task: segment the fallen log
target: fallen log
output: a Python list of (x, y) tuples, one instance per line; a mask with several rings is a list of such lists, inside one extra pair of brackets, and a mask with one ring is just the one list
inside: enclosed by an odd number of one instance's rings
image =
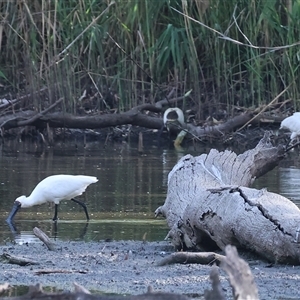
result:
[(3, 253), (1, 256), (1, 260), (7, 263), (21, 265), (19, 266), (37, 265), (40, 263), (34, 260), (23, 257), (15, 256), (7, 253)]
[(187, 131), (193, 136), (195, 136), (203, 140), (219, 139), (220, 137), (224, 137), (224, 134), (235, 131), (235, 130), (240, 128), (252, 119), (253, 119), (253, 114), (251, 113), (243, 113), (232, 118), (223, 123), (217, 125), (211, 126), (207, 126), (203, 127), (199, 126), (194, 126), (191, 124), (187, 124)]
[(209, 154), (203, 154), (197, 157), (187, 155), (180, 160), (169, 174), (168, 181), (168, 191), (165, 203), (155, 211), (156, 216), (161, 215), (166, 217), (170, 230), (167, 237), (171, 239), (176, 249), (207, 250), (218, 248), (224, 250), (226, 245), (230, 244), (253, 251), (272, 262), (294, 264), (300, 265), (300, 242), (299, 233), (300, 211), (298, 207), (288, 199), (277, 194), (271, 193), (265, 189), (257, 190), (249, 187), (256, 178), (261, 176), (276, 166), (284, 156), (284, 149), (280, 147), (273, 147), (267, 134), (255, 148), (239, 155), (229, 151), (219, 152), (212, 149)]
[[(38, 128), (45, 128), (47, 123), (51, 128), (67, 128), (90, 129), (96, 129), (129, 124), (136, 126), (140, 126), (153, 129), (161, 129), (163, 126), (163, 119), (145, 114), (143, 112), (148, 110), (157, 113), (161, 111), (155, 106), (148, 104), (143, 105), (137, 108), (134, 108), (126, 112), (117, 114), (110, 114), (79, 116), (61, 112), (49, 113), (45, 114), (46, 110), (47, 112), (54, 106), (55, 106), (61, 102), (59, 99), (55, 104), (47, 109), (43, 112), (37, 113), (29, 110), (15, 113), (13, 117), (6, 115), (0, 118), (0, 127), (6, 130), (27, 125), (34, 126)], [(196, 136), (205, 139), (213, 137), (217, 138), (240, 127), (251, 119), (252, 114), (242, 114), (231, 119), (226, 122), (219, 125), (203, 127), (187, 124), (187, 130), (192, 136)], [(172, 131), (179, 133), (181, 129), (172, 127)]]
[[(165, 100), (160, 101), (155, 104), (142, 104), (122, 113), (106, 113), (108, 114), (95, 113), (90, 115), (78, 116), (60, 111), (50, 113), (53, 108), (60, 110), (58, 105), (64, 100), (60, 99), (53, 104), (39, 113), (31, 110), (23, 110), (0, 116), (0, 130), (5, 131), (20, 127), (33, 126), (41, 131), (45, 129), (54, 128), (92, 129), (98, 129), (124, 125), (130, 125), (153, 129), (155, 130), (162, 129), (164, 125), (163, 120), (158, 114), (164, 111), (162, 104), (166, 104)], [(219, 139), (241, 127), (253, 118), (253, 114), (249, 113), (243, 113), (232, 118), (223, 123), (213, 126), (196, 126), (190, 123), (185, 124), (183, 134), (187, 133), (189, 137), (195, 138), (202, 141), (215, 139)], [(182, 129), (177, 126), (171, 126), (170, 132), (178, 134)], [(169, 104), (175, 102), (171, 98)], [(148, 114), (152, 111), (152, 115)]]
[(225, 258), (225, 256), (212, 252), (204, 252), (206, 253), (198, 252), (184, 252), (180, 251), (182, 252), (176, 252), (162, 259), (158, 264), (158, 266), (162, 266), (167, 265), (178, 263), (183, 264), (206, 264), (204, 265), (213, 264), (220, 265), (221, 261)]

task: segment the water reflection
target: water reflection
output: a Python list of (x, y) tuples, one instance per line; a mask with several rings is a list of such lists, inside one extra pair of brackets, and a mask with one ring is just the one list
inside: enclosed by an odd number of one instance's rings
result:
[[(118, 220), (106, 219), (99, 220), (81, 221), (76, 220), (72, 221), (60, 221), (56, 224), (51, 221), (41, 221), (37, 222), (29, 220), (23, 220), (16, 223), (14, 228), (7, 228), (7, 232), (4, 231), (5, 235), (4, 242), (14, 241), (19, 244), (30, 243), (40, 243), (40, 240), (33, 234), (32, 229), (35, 227), (39, 227), (50, 237), (55, 240), (89, 241), (110, 240), (163, 240), (165, 237), (167, 232), (167, 228), (164, 220), (146, 219), (123, 219)], [(7, 223), (5, 226), (10, 227)]]
[[(167, 178), (170, 171), (179, 159), (186, 154), (198, 155), (209, 152), (210, 148), (193, 147), (178, 151), (171, 149), (158, 149), (154, 147), (145, 147), (142, 156), (138, 151), (136, 144), (115, 144), (105, 147), (96, 142), (88, 143), (85, 148), (74, 142), (67, 145), (62, 143), (49, 148), (31, 143), (24, 143), (8, 142), (0, 147), (0, 243), (14, 240), (19, 243), (38, 242), (32, 231), (33, 227), (39, 227), (54, 239), (93, 241), (108, 239), (161, 240), (166, 236), (168, 229), (165, 221), (154, 219), (153, 213), (156, 208), (164, 203), (167, 190)], [(5, 221), (15, 199), (19, 196), (24, 194), (28, 196), (39, 181), (52, 174), (84, 174), (98, 177), (99, 182), (88, 187), (86, 193), (78, 199), (84, 200), (87, 204), (91, 219), (87, 224), (81, 207), (71, 201), (63, 201), (59, 206), (57, 229), (52, 221), (53, 213), (53, 207), (49, 204), (42, 205), (20, 210), (15, 218), (15, 229), (9, 228)], [(293, 200), (300, 207), (299, 183), (300, 179), (300, 165), (297, 153), (292, 153), (282, 162), (280, 167), (275, 169), (256, 181), (253, 187), (266, 189), (281, 194)]]
[(280, 164), (280, 165), (270, 172), (266, 174), (262, 177), (256, 180), (254, 184), (254, 187), (259, 189), (263, 188), (267, 188), (268, 191), (280, 194), (291, 200), (300, 208), (300, 167), (299, 150), (289, 153), (287, 156)]
[(279, 189), (282, 191), (281, 194), (295, 202), (299, 207), (300, 205), (300, 169), (294, 168), (280, 168), (280, 175), (282, 179), (280, 180), (279, 185), (280, 183)]

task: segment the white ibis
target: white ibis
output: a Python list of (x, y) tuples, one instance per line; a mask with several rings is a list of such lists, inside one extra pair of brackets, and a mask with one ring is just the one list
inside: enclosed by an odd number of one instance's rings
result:
[(61, 200), (71, 200), (77, 203), (82, 206), (85, 212), (87, 220), (89, 220), (89, 216), (88, 214), (86, 205), (82, 202), (78, 200), (74, 199), (74, 197), (81, 195), (86, 189), (89, 185), (98, 181), (96, 177), (91, 176), (79, 175), (52, 175), (42, 180), (34, 189), (31, 194), (27, 197), (23, 195), (19, 197), (15, 200), (14, 205), (6, 221), (9, 223), (11, 223), (14, 217), (20, 208), (25, 208), (41, 204), (48, 202), (53, 202), (55, 205), (55, 213), (53, 218), (53, 222), (57, 220), (57, 212), (58, 206)]
[(174, 108), (169, 108), (164, 112), (163, 119), (164, 127), (165, 125), (167, 129), (169, 132), (169, 126), (172, 124), (176, 125), (182, 128), (185, 126), (184, 116), (183, 112), (180, 108), (176, 107)]
[(300, 112), (295, 112), (292, 116), (285, 118), (281, 123), (280, 129), (286, 129), (290, 131), (291, 133), (291, 137), (290, 135), (291, 142), (298, 136), (300, 136)]
[(183, 112), (180, 108), (176, 107), (174, 108), (168, 108), (164, 113), (163, 117), (163, 121), (164, 125), (167, 129), (169, 132), (171, 126), (176, 126), (182, 129), (177, 136), (176, 141), (175, 139), (174, 144), (175, 148), (179, 147), (188, 131), (186, 129), (185, 131), (186, 125), (184, 120), (184, 116)]

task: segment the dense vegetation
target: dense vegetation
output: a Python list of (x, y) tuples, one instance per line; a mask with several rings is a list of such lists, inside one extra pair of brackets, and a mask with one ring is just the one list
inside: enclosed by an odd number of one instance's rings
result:
[[(286, 92), (280, 100), (293, 99), (293, 104), (297, 109), (299, 96), (300, 24), (300, 0), (148, 0), (100, 0), (35, 1), (1, 1), (0, 6), (1, 19), (0, 28), (0, 77), (2, 95), (10, 91), (13, 98), (17, 94), (30, 93), (34, 106), (40, 110), (61, 97), (65, 97), (66, 110), (74, 113), (78, 100), (86, 88), (89, 95), (97, 94), (98, 108), (103, 109), (117, 107), (121, 112), (138, 104), (160, 100), (175, 86), (179, 97), (192, 88), (191, 101), (198, 112), (203, 112), (204, 106), (209, 113), (220, 109), (228, 111), (235, 105), (247, 107), (267, 104), (282, 91), (287, 88)], [(44, 87), (48, 88), (43, 97), (37, 92)], [(240, 42), (240, 45), (230, 39)]]

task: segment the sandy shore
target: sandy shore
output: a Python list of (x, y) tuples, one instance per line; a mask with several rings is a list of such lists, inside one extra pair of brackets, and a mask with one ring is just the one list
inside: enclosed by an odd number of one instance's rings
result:
[[(191, 264), (180, 265), (157, 266), (158, 262), (173, 251), (173, 247), (167, 242), (114, 241), (111, 242), (88, 243), (80, 242), (56, 242), (56, 251), (50, 251), (41, 243), (17, 245), (11, 244), (4, 246), (0, 246), (0, 255), (6, 253), (17, 256), (22, 256), (39, 262), (39, 265), (21, 266), (0, 261), (0, 283), (8, 282), (12, 285), (32, 285), (40, 282), (43, 286), (51, 286), (66, 290), (73, 290), (73, 281), (96, 293), (101, 292), (119, 294), (139, 294), (144, 293), (150, 284), (156, 291), (172, 292), (186, 295), (192, 299), (204, 299), (203, 294), (206, 289), (210, 289), (209, 274), (211, 266)], [(241, 255), (249, 264), (254, 275), (259, 292), (260, 299), (300, 299), (300, 266), (270, 266), (265, 262), (253, 257)], [(229, 299), (233, 298), (226, 274), (221, 270), (221, 277), (222, 285)], [(43, 271), (53, 271), (53, 273), (43, 274)], [(67, 273), (57, 273), (62, 270)]]

